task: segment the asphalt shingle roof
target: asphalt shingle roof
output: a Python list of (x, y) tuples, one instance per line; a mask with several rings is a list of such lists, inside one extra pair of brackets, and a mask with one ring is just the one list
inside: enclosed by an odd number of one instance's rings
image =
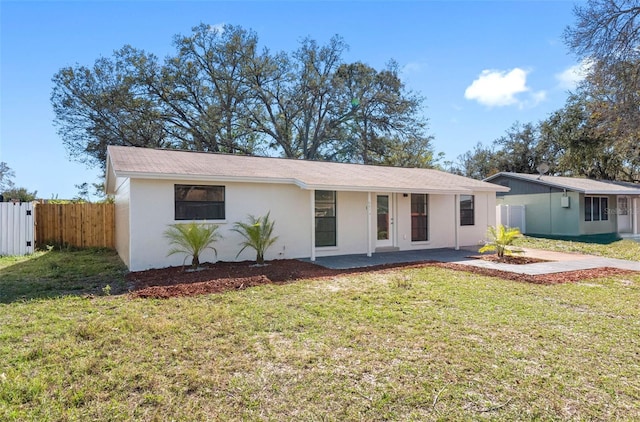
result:
[(108, 192), (113, 192), (116, 177), (215, 181), (244, 181), (262, 183), (279, 183), (294, 184), (304, 189), (323, 189), (330, 190), (429, 193), (469, 193), (473, 191), (507, 191), (508, 189), (497, 185), (431, 169), (391, 167), (249, 156), (116, 146), (108, 146), (107, 183)]
[(570, 177), (530, 174), (507, 172), (501, 172), (484, 179), (489, 182), (501, 176), (511, 178), (523, 180), (547, 186), (590, 194), (632, 195), (640, 195), (640, 185), (626, 182), (599, 180), (575, 177)]

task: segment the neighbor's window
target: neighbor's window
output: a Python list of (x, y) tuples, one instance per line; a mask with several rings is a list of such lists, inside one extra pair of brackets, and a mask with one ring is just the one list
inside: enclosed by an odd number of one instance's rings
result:
[(225, 186), (191, 185), (175, 185), (175, 220), (220, 220), (225, 219)]
[(474, 195), (460, 195), (460, 225), (462, 226), (475, 225), (474, 206)]
[(337, 245), (336, 238), (336, 191), (315, 191), (315, 247), (335, 246)]
[(411, 194), (411, 241), (428, 241), (428, 194)]
[(608, 221), (608, 197), (596, 197), (584, 196), (585, 221)]

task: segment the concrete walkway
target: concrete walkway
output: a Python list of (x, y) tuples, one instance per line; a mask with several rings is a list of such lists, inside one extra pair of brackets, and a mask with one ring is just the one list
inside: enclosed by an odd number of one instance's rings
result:
[(524, 256), (549, 260), (544, 262), (520, 265), (498, 263), (470, 257), (478, 254), (476, 245), (470, 247), (464, 247), (459, 250), (448, 248), (408, 251), (374, 253), (370, 258), (366, 254), (348, 255), (325, 257), (317, 257), (315, 263), (328, 268), (337, 269), (344, 269), (364, 267), (386, 264), (390, 264), (429, 261), (447, 262), (530, 275), (538, 275), (606, 267), (640, 271), (640, 262), (578, 254), (554, 252), (526, 248)]

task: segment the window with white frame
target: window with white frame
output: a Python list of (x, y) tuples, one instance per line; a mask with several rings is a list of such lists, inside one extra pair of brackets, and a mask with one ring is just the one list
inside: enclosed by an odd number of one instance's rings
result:
[(460, 195), (460, 226), (470, 226), (475, 224), (475, 199), (474, 195)]
[(584, 196), (584, 216), (585, 221), (608, 221), (608, 197), (590, 196)]
[(411, 241), (428, 241), (428, 194), (411, 194)]
[(337, 246), (336, 207), (336, 191), (321, 191), (319, 190), (315, 192), (315, 246), (320, 247)]
[(196, 185), (174, 185), (175, 215), (175, 220), (225, 220), (225, 186)]

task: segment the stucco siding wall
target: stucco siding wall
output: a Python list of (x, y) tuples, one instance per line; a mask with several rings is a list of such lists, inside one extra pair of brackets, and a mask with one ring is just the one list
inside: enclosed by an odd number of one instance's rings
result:
[[(312, 191), (304, 190), (292, 185), (246, 183), (205, 183), (197, 181), (164, 181), (141, 179), (132, 179), (117, 195), (119, 251), (132, 271), (181, 265), (185, 262), (185, 255), (166, 256), (171, 247), (163, 234), (170, 224), (188, 222), (175, 220), (174, 184), (207, 184), (225, 187), (225, 220), (209, 220), (203, 222), (218, 224), (223, 239), (214, 244), (218, 252), (217, 261), (255, 260), (255, 251), (247, 249), (237, 257), (241, 236), (231, 230), (235, 221), (246, 220), (248, 214), (263, 215), (270, 211), (275, 225), (274, 234), (280, 238), (266, 253), (265, 260), (311, 257), (312, 230), (315, 226), (312, 216)], [(454, 195), (429, 195), (429, 240), (425, 242), (411, 242), (411, 232), (410, 195), (392, 194), (394, 211), (394, 245), (402, 250), (438, 248), (455, 246), (456, 203)], [(316, 256), (325, 256), (351, 254), (364, 254), (368, 251), (367, 239), (371, 240), (371, 250), (375, 251), (376, 235), (375, 193), (371, 193), (372, 205), (371, 234), (367, 237), (367, 192), (337, 192), (337, 246), (315, 249)], [(495, 197), (493, 193), (475, 193), (475, 225), (458, 227), (460, 246), (477, 244), (485, 238), (487, 225), (495, 224)], [(212, 251), (207, 250), (200, 257), (202, 262), (212, 262), (217, 259)]]
[[(428, 223), (429, 240), (416, 242), (411, 241), (411, 197), (397, 194), (397, 246), (402, 250), (412, 250), (451, 247), (455, 247), (456, 199), (455, 195), (429, 195), (428, 213), (429, 217)], [(458, 226), (459, 246), (469, 246), (477, 244), (485, 239), (488, 225), (495, 225), (495, 193), (475, 193), (475, 224), (471, 226)]]
[[(456, 220), (455, 215), (456, 211), (455, 200), (455, 195), (429, 195), (429, 243), (428, 248), (451, 247), (455, 246), (455, 234)], [(415, 244), (414, 249), (421, 249), (420, 242)], [(410, 221), (407, 223), (410, 225)]]
[(482, 193), (475, 193), (475, 224), (471, 226), (460, 226), (459, 239), (460, 246), (469, 246), (481, 244), (486, 239), (487, 229), (488, 225), (495, 225), (496, 217), (496, 208), (495, 195), (493, 192), (489, 193), (484, 192)]
[[(614, 212), (609, 212), (609, 219), (604, 221), (584, 221), (584, 195), (577, 192), (571, 192), (563, 193), (558, 192), (554, 193), (521, 195), (511, 195), (500, 198), (498, 203), (513, 205), (526, 205), (526, 232), (530, 234), (543, 234), (573, 236), (591, 234), (614, 233), (617, 229), (617, 217)], [(615, 207), (616, 196), (607, 196), (609, 203), (609, 209)], [(569, 196), (569, 207), (562, 207), (561, 202), (564, 195)]]
[[(367, 252), (367, 193), (361, 192), (337, 192), (336, 203), (336, 210), (337, 238), (335, 247), (324, 247), (316, 248), (316, 256), (326, 256), (350, 254), (362, 254)], [(306, 257), (311, 256), (309, 251)]]
[(428, 241), (411, 242), (411, 196), (409, 193), (406, 198), (400, 193), (397, 197), (397, 216), (396, 220), (397, 236), (397, 246), (402, 250), (433, 248), (436, 243), (433, 239), (434, 228), (437, 232), (437, 227), (434, 227), (433, 215), (437, 206), (433, 204), (437, 201), (434, 195), (428, 195)]
[(578, 193), (570, 192), (566, 194), (569, 198), (569, 208), (562, 207), (561, 203), (564, 193), (555, 192), (551, 193), (520, 195), (513, 195), (505, 196), (499, 199), (498, 203), (509, 205), (526, 205), (526, 233), (533, 234), (547, 234), (575, 236), (580, 234), (580, 225), (581, 201)]
[(116, 181), (116, 189), (114, 197), (115, 209), (115, 246), (118, 253), (123, 262), (128, 266), (130, 265), (130, 239), (129, 235), (130, 223), (130, 180), (127, 178), (118, 178)]
[[(551, 220), (550, 224), (551, 228), (551, 233), (559, 235), (578, 235), (580, 231), (579, 223), (581, 214), (580, 213), (580, 194), (576, 192), (569, 192), (565, 193), (551, 193)], [(563, 196), (568, 197), (569, 207), (562, 207)]]
[[(584, 202), (584, 195), (581, 194), (579, 199), (580, 209), (579, 219), (580, 225), (580, 234), (604, 234), (617, 232), (617, 216), (615, 212), (609, 212), (608, 216), (608, 220), (602, 221), (585, 221)], [(595, 195), (595, 196), (608, 198), (608, 206), (609, 210), (614, 210), (617, 205), (617, 197), (610, 195)]]
[[(310, 193), (291, 185), (275, 185), (244, 183), (206, 183), (195, 181), (162, 181), (135, 179), (131, 181), (131, 270), (137, 270), (182, 265), (185, 257), (177, 254), (167, 257), (170, 246), (163, 235), (169, 224), (188, 222), (175, 220), (174, 184), (207, 184), (225, 186), (225, 220), (208, 220), (203, 222), (218, 224), (223, 238), (214, 245), (218, 252), (217, 260), (229, 261), (240, 260), (255, 260), (255, 251), (247, 249), (237, 258), (241, 236), (231, 231), (234, 222), (245, 220), (248, 213), (259, 217), (271, 211), (270, 217), (275, 223), (274, 234), (280, 238), (267, 251), (265, 259), (270, 260), (276, 259), (306, 257), (310, 256), (311, 229), (309, 223), (311, 216)], [(208, 250), (201, 255), (201, 262), (216, 261), (213, 251)]]

